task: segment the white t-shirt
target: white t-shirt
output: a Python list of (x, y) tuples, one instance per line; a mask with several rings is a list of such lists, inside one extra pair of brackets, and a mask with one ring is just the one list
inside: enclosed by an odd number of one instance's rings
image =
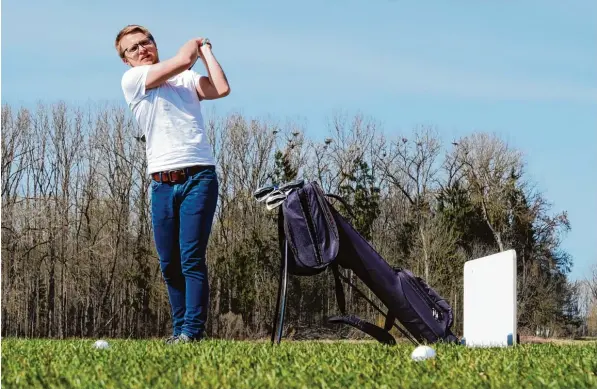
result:
[(142, 65), (130, 69), (123, 75), (121, 84), (125, 99), (142, 130), (146, 139), (146, 151), (149, 174), (160, 171), (173, 170), (195, 165), (216, 165), (205, 130), (200, 102), (196, 89), (200, 74), (192, 70), (187, 70), (171, 78), (158, 87), (146, 91), (145, 82), (150, 65)]

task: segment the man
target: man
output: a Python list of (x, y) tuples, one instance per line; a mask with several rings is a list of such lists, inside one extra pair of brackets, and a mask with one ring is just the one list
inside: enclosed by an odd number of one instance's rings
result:
[[(201, 101), (221, 98), (230, 94), (230, 87), (222, 69), (212, 52), (209, 40), (202, 38), (192, 39), (185, 43), (172, 58), (160, 62), (157, 46), (153, 36), (146, 28), (138, 25), (129, 25), (120, 31), (116, 38), (115, 46), (123, 62), (132, 67), (123, 74), (121, 85), (127, 103), (144, 133), (149, 174), (151, 178), (151, 208), (155, 242), (163, 277), (167, 285), (172, 317), (173, 333), (166, 343), (186, 343), (204, 338), (205, 326), (209, 301), (208, 275), (205, 254), (216, 207), (219, 187), (214, 158), (206, 135), (201, 109)], [(200, 57), (207, 70), (208, 76), (203, 76), (190, 69)]]

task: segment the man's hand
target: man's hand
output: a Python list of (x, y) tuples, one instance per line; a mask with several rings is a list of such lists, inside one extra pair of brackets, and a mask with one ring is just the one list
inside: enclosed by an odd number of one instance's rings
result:
[(205, 52), (203, 52), (209, 50), (211, 53), (211, 50), (212, 46), (208, 39), (202, 38), (200, 38), (197, 40), (198, 44), (199, 55), (202, 59), (203, 56), (204, 58)]
[(188, 69), (190, 70), (191, 69), (195, 66), (196, 62), (202, 55), (200, 49), (201, 44), (204, 39), (205, 38), (199, 37), (198, 38), (194, 38), (193, 40), (195, 43), (196, 51), (194, 57), (194, 59), (190, 65)]

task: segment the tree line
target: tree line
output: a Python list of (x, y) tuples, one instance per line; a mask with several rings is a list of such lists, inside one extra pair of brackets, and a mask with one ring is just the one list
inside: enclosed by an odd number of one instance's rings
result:
[[(240, 338), (264, 337), (270, 331), (276, 303), (280, 260), (275, 212), (254, 201), (253, 192), (261, 186), (298, 179), (317, 181), (325, 191), (343, 196), (353, 209), (352, 224), (390, 264), (411, 269), (447, 299), (455, 311), (455, 333), (462, 332), (463, 264), (468, 260), (514, 248), (518, 258), (518, 322), (523, 334), (547, 330), (556, 335), (577, 335), (597, 331), (597, 325), (587, 319), (595, 309), (597, 297), (583, 301), (580, 284), (567, 281), (573, 258), (561, 248), (561, 239), (571, 227), (566, 213), (552, 213), (549, 201), (534, 186), (526, 171), (523, 154), (492, 133), (476, 132), (444, 145), (437, 129), (423, 125), (404, 133), (388, 136), (374, 120), (358, 115), (336, 115), (330, 119), (324, 131), (305, 128), (297, 123), (250, 119), (239, 114), (211, 115), (206, 120), (207, 131), (217, 162), (220, 190), (216, 215), (207, 253), (211, 291), (208, 330), (211, 337)], [(170, 314), (167, 296), (153, 242), (145, 145), (135, 121), (125, 108), (114, 106), (90, 108), (72, 107), (60, 102), (31, 109), (2, 105), (2, 335), (34, 337), (156, 337), (170, 334)], [(289, 336), (346, 336), (350, 333), (325, 324), (326, 317), (338, 313), (332, 275), (328, 272), (312, 277), (290, 277), (286, 329)], [(347, 290), (347, 309), (378, 324), (383, 320), (360, 296)], [(334, 206), (348, 216), (340, 203)]]

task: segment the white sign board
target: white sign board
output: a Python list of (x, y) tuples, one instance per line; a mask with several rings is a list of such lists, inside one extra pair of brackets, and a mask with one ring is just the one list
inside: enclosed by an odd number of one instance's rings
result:
[(515, 250), (510, 250), (466, 262), (464, 266), (464, 294), (463, 309), (464, 313), (463, 330), (463, 343), (470, 347), (501, 347), (515, 345), (517, 341), (517, 316), (516, 307), (517, 299), (516, 278), (517, 260)]

